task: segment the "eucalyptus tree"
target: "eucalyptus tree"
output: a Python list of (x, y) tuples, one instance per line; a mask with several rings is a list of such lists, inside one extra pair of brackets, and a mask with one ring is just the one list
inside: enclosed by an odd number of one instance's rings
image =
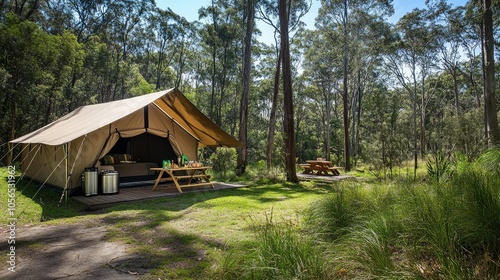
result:
[(365, 162), (374, 166), (376, 170), (382, 171), (385, 176), (387, 168), (391, 177), (392, 176), (393, 168), (407, 158), (402, 152), (406, 150), (404, 146), (405, 141), (400, 141), (405, 138), (404, 132), (408, 129), (406, 129), (404, 114), (405, 104), (403, 96), (400, 89), (395, 89), (391, 90), (379, 80), (374, 87), (372, 94), (366, 97), (365, 107), (366, 107), (365, 113), (362, 117), (363, 121), (362, 132), (365, 136), (361, 141), (364, 148), (363, 154), (361, 156)]
[(339, 41), (342, 48), (343, 59), (342, 64), (343, 79), (342, 82), (343, 116), (344, 132), (344, 149), (345, 169), (350, 171), (350, 162), (351, 158), (350, 153), (349, 130), (349, 86), (348, 82), (349, 70), (349, 61), (351, 42), (355, 41), (353, 37), (354, 26), (352, 23), (359, 18), (367, 18), (371, 15), (381, 17), (385, 15), (390, 15), (393, 11), (392, 5), (390, 0), (381, 1), (369, 0), (322, 0), (316, 24), (317, 28), (329, 30), (334, 33), (339, 32), (342, 34)]
[(233, 106), (230, 102), (232, 100), (227, 88), (239, 77), (238, 72), (238, 67), (242, 51), (241, 49), (242, 27), (241, 15), (238, 2), (233, 2), (225, 0), (212, 0), (210, 6), (201, 8), (199, 12), (200, 19), (207, 19), (206, 23), (202, 25), (200, 32), (202, 43), (202, 51), (211, 54), (206, 63), (209, 67), (207, 70), (210, 79), (209, 116), (220, 126), (226, 124), (223, 119), (223, 112), (229, 104)]
[(175, 60), (172, 66), (175, 72), (175, 79), (174, 86), (182, 89), (184, 85), (188, 83), (188, 81), (184, 81), (184, 77), (190, 70), (189, 63), (193, 61), (193, 52), (195, 52), (193, 45), (196, 45), (199, 40), (199, 37), (196, 31), (196, 29), (193, 23), (189, 22), (185, 18), (180, 18), (178, 21), (179, 27), (179, 35), (176, 41), (176, 47), (177, 51)]
[[(76, 37), (66, 32), (60, 35), (52, 35), (45, 32), (35, 23), (27, 20), (21, 20), (17, 15), (9, 13), (0, 27), (0, 82), (1, 86), (0, 95), (1, 102), (0, 113), (0, 132), (2, 144), (20, 135), (43, 125), (53, 120), (55, 116), (65, 113), (64, 106), (65, 101), (62, 94), (63, 88), (70, 77), (70, 69), (78, 67), (82, 58), (81, 45), (77, 43)], [(8, 157), (6, 162), (10, 163), (12, 157)]]
[[(275, 46), (266, 44), (258, 41), (253, 51), (254, 55), (254, 64), (252, 70), (252, 93), (250, 97), (250, 119), (251, 121), (250, 132), (255, 138), (249, 137), (248, 141), (253, 144), (249, 144), (249, 158), (253, 158), (255, 161), (260, 160), (264, 160), (268, 169), (272, 167), (283, 163), (283, 145), (273, 145), (275, 143), (283, 143), (282, 138), (282, 129), (273, 130), (274, 139), (272, 145), (269, 145), (269, 125), (271, 119), (271, 113), (275, 114), (274, 118), (278, 123), (275, 127), (282, 127), (283, 111), (282, 105), (273, 109), (274, 104), (283, 104), (282, 94), (276, 95), (272, 94), (275, 87), (276, 61), (276, 53)], [(272, 155), (272, 162), (268, 162), (269, 158), (268, 153)], [(279, 99), (273, 102), (274, 97)], [(268, 147), (272, 148), (270, 152), (268, 151)]]
[(41, 9), (45, 2), (41, 0), (25, 0), (21, 1), (17, 0), (2, 0), (0, 3), (0, 18), (2, 21), (6, 20), (6, 15), (9, 13), (15, 14), (19, 20), (23, 21), (27, 20), (35, 22), (41, 17), (43, 17)]
[[(64, 12), (68, 14), (71, 20), (69, 28), (71, 30), (76, 34), (79, 42), (86, 42), (91, 36), (101, 34), (106, 29), (106, 25), (109, 23), (113, 16), (110, 0), (67, 0), (62, 6), (68, 9)], [(51, 5), (54, 7), (56, 4)]]
[(442, 14), (445, 16), (444, 23), (441, 27), (442, 31), (442, 37), (437, 39), (441, 41), (438, 46), (442, 63), (442, 68), (453, 78), (453, 82), (454, 107), (456, 120), (460, 122), (461, 111), (460, 107), (459, 88), (458, 80), (462, 72), (460, 69), (462, 59), (460, 53), (461, 47), (460, 34), (462, 31), (458, 22), (463, 16), (464, 9), (461, 7), (452, 9), (450, 6), (446, 6)]
[(468, 81), (468, 86), (475, 95), (477, 107), (482, 109), (482, 92), (481, 88), (482, 80), (482, 72), (481, 45), (482, 47), (481, 39), (482, 29), (480, 21), (481, 21), (478, 11), (479, 7), (473, 3), (475, 2), (470, 0), (464, 8), (463, 16), (455, 18), (456, 19), (449, 23), (457, 26), (455, 28), (461, 30), (457, 34), (467, 60), (467, 62), (462, 73), (462, 75), (466, 77)]
[[(429, 10), (415, 9), (412, 12), (408, 13), (401, 18), (396, 25), (394, 30), (399, 38), (394, 45), (393, 53), (386, 56), (387, 60), (387, 65), (400, 84), (409, 95), (411, 102), (411, 107), (413, 118), (413, 122), (412, 126), (413, 132), (414, 177), (416, 177), (416, 170), (418, 166), (418, 159), (419, 147), (421, 157), (425, 156), (426, 146), (426, 137), (425, 130), (427, 111), (427, 106), (429, 99), (429, 91), (427, 82), (427, 78), (431, 75), (436, 72), (436, 56), (438, 45), (437, 36), (439, 33), (434, 27), (429, 19)], [(418, 112), (420, 113), (419, 122), (417, 120)]]
[(125, 98), (128, 94), (128, 89), (125, 81), (131, 70), (132, 62), (129, 56), (134, 55), (137, 47), (136, 41), (134, 37), (137, 31), (151, 12), (154, 6), (154, 1), (150, 0), (142, 0), (138, 1), (126, 0), (112, 1), (110, 8), (112, 12), (111, 22), (107, 23), (107, 27), (105, 31), (102, 35), (108, 46), (115, 57), (114, 66), (115, 66), (114, 75), (114, 80), (111, 91), (104, 98), (105, 101), (120, 99)]
[(467, 15), (467, 10), (464, 6), (452, 7), (445, 3), (441, 3), (441, 9), (438, 8), (432, 9), (439, 14), (436, 24), (441, 30), (439, 39), (439, 68), (443, 71), (440, 78), (449, 80), (442, 82), (443, 89), (452, 93), (452, 97), (453, 102), (449, 102), (446, 106), (453, 104), (448, 111), (454, 116), (451, 119), (443, 118), (450, 123), (446, 124), (453, 127), (447, 130), (455, 136), (449, 139), (457, 145), (456, 149), (460, 150), (464, 155), (472, 156), (476, 153), (476, 149), (472, 147), (472, 143), (482, 135), (473, 135), (472, 131), (476, 131), (477, 127), (481, 127), (483, 118), (477, 118), (475, 111), (484, 111), (481, 105), (482, 94), (479, 86), (481, 73), (480, 60), (478, 54), (480, 51), (480, 33), (478, 24), (472, 24), (471, 19)]
[(332, 119), (332, 113), (336, 121), (340, 120), (339, 115), (338, 104), (340, 104), (340, 95), (342, 79), (342, 51), (335, 43), (341, 34), (331, 34), (334, 32), (327, 33), (322, 29), (307, 32), (303, 41), (307, 43), (305, 54), (305, 59), (303, 65), (304, 71), (303, 76), (306, 76), (317, 89), (318, 94), (311, 97), (314, 102), (318, 104), (317, 115), (321, 116), (324, 148), (323, 153), (326, 160), (330, 160), (331, 148), (331, 125), (334, 121)]
[[(281, 56), (280, 47), (281, 34), (279, 16), (279, 1), (262, 0), (257, 4), (258, 12), (257, 19), (262, 21), (273, 28), (275, 43), (276, 66), (274, 76), (274, 87), (268, 132), (267, 151), (267, 165), (269, 169), (273, 161), (273, 151), (275, 139), (277, 116), (276, 112), (278, 107), (280, 83), (281, 65), (282, 60)], [(288, 30), (292, 35), (291, 39), (293, 42), (293, 37), (296, 31), (305, 24), (300, 20), (304, 15), (308, 13), (312, 5), (312, 0), (301, 0), (297, 1), (289, 0), (285, 4), (288, 21)]]
[[(193, 25), (184, 18), (176, 14), (170, 9), (164, 10), (156, 9), (152, 14), (149, 20), (148, 31), (154, 35), (151, 45), (146, 51), (145, 63), (153, 65), (154, 79), (156, 90), (162, 89), (166, 86), (171, 87), (179, 87), (186, 62), (186, 53), (188, 48), (187, 43), (189, 38), (193, 37), (194, 29)], [(174, 77), (167, 78), (165, 73), (173, 70), (175, 70)], [(170, 85), (165, 85), (168, 81)]]
[(483, 20), (483, 38), (484, 82), (485, 115), (486, 119), (488, 144), (496, 146), (500, 145), (500, 132), (498, 122), (496, 98), (495, 93), (496, 89), (495, 74), (495, 66), (494, 47), (495, 43), (494, 38), (493, 11), (492, 0), (481, 0), (483, 12), (482, 18)]
[[(84, 43), (87, 51), (97, 50), (99, 54), (85, 52), (86, 57), (83, 69), (73, 69), (73, 77), (65, 95), (71, 100), (76, 93), (85, 91), (94, 92), (100, 92), (96, 100), (101, 102), (124, 98), (130, 94), (131, 84), (127, 77), (135, 75), (136, 69), (134, 62), (135, 56), (141, 46), (142, 40), (138, 37), (145, 24), (145, 19), (154, 7), (154, 1), (148, 0), (135, 1), (127, 0), (110, 1), (106, 0), (93, 0), (89, 1), (77, 0), (67, 0), (62, 4), (57, 0), (48, 1), (51, 12), (46, 14), (53, 16), (52, 22), (58, 22), (57, 13), (62, 13), (62, 23), (77, 36), (79, 42)], [(98, 69), (107, 69), (94, 81), (95, 75), (90, 69), (101, 71)], [(85, 104), (88, 100), (81, 99)], [(64, 27), (59, 26), (56, 30)]]
[(350, 66), (349, 77), (350, 81), (349, 85), (350, 95), (351, 131), (350, 151), (353, 159), (356, 160), (359, 155), (360, 151), (359, 145), (360, 141), (360, 135), (361, 119), (364, 109), (364, 100), (378, 85), (385, 76), (381, 74), (383, 66), (382, 54), (386, 52), (387, 44), (391, 39), (391, 34), (390, 27), (381, 14), (375, 14), (359, 13), (351, 23), (351, 36), (350, 57), (349, 62)]
[(287, 8), (287, 0), (279, 0), (278, 11), (279, 9), (280, 31), (280, 49), (282, 65), (283, 79), (284, 105), (284, 122), (283, 120), (285, 149), (284, 148), (285, 158), (285, 166), (286, 178), (288, 182), (298, 182), (296, 171), (296, 148), (294, 126), (294, 110), (293, 103), (292, 80), (289, 37), (289, 11)]
[(236, 170), (236, 174), (241, 175), (246, 171), (248, 152), (248, 130), (249, 104), (249, 97), (251, 77), (250, 75), (252, 63), (252, 42), (254, 26), (255, 4), (255, 0), (247, 0), (245, 8), (245, 14), (244, 18), (246, 22), (246, 26), (244, 42), (244, 53), (242, 69), (242, 80), (243, 86), (240, 104), (239, 133), (239, 140), (243, 146), (238, 149), (238, 153)]

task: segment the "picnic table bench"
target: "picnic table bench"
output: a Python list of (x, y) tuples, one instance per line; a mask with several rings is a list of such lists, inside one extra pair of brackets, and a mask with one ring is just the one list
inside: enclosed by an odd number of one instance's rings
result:
[[(181, 188), (198, 186), (209, 185), (214, 188), (213, 184), (210, 180), (210, 175), (205, 172), (212, 167), (204, 166), (206, 167), (187, 167), (165, 168), (150, 168), (150, 170), (159, 171), (159, 173), (152, 190), (155, 190), (162, 179), (163, 174), (165, 173), (169, 174), (177, 189), (181, 194), (182, 192)], [(191, 183), (193, 179), (198, 179), (198, 178), (203, 180), (206, 182), (197, 183), (193, 184)], [(181, 185), (179, 182), (180, 179), (189, 179), (187, 184)]]
[(306, 164), (300, 164), (299, 166), (303, 168), (304, 168), (304, 174), (323, 175), (331, 175), (336, 176), (340, 175), (339, 169), (342, 169), (342, 167), (338, 167), (334, 166), (333, 165), (331, 161), (319, 160), (308, 160), (307, 159)]

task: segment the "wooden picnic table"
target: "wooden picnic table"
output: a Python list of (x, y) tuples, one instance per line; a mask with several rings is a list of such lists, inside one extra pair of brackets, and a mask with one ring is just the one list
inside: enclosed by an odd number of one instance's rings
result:
[(331, 175), (336, 176), (340, 175), (339, 169), (342, 169), (342, 167), (338, 167), (334, 166), (333, 165), (331, 161), (319, 160), (308, 160), (307, 159), (306, 164), (301, 164), (300, 166), (304, 168), (304, 174), (323, 175)]
[[(166, 173), (170, 176), (176, 187), (179, 192), (182, 193), (181, 188), (188, 187), (193, 187), (198, 186), (209, 185), (214, 188), (213, 184), (210, 180), (210, 175), (206, 174), (207, 170), (213, 168), (208, 166), (204, 166), (202, 167), (187, 167), (165, 168), (150, 168), (150, 170), (159, 171), (159, 173), (152, 190), (155, 190), (162, 179), (163, 174)], [(178, 181), (182, 179), (189, 179), (187, 184), (181, 185)], [(200, 179), (206, 182), (191, 184), (193, 179)]]

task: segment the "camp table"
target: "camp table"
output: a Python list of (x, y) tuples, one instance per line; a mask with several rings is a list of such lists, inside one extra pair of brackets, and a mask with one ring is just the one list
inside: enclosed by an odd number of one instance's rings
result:
[[(306, 163), (308, 164), (304, 164), (300, 165), (304, 168), (304, 174), (328, 175), (330, 176), (329, 172), (333, 173), (331, 175), (336, 176), (340, 175), (339, 169), (341, 169), (341, 167), (337, 167), (333, 165), (331, 161), (319, 160), (307, 160)], [(313, 172), (316, 171), (316, 173)]]
[[(160, 171), (154, 185), (152, 190), (154, 191), (157, 187), (162, 178), (163, 174), (165, 173), (169, 174), (176, 187), (181, 194), (182, 192), (181, 188), (190, 187), (194, 187), (198, 186), (209, 185), (213, 188), (215, 188), (210, 180), (210, 175), (206, 174), (207, 170), (213, 168), (208, 166), (204, 166), (202, 167), (187, 167), (165, 168), (150, 168), (150, 170), (156, 171)], [(199, 179), (205, 180), (205, 182), (192, 184), (191, 183), (193, 179)], [(187, 184), (183, 185), (178, 184), (180, 179), (189, 179)], [(185, 171), (187, 172), (180, 172)]]

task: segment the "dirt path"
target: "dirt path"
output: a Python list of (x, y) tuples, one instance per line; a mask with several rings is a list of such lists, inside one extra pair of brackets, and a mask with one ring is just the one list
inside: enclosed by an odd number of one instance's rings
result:
[[(107, 241), (105, 237), (107, 231), (105, 227), (86, 223), (76, 223), (78, 224), (42, 226), (26, 226), (18, 228), (16, 234), (16, 263), (15, 272), (10, 272), (5, 262), (1, 264), (0, 279), (68, 279), (72, 280), (79, 279), (137, 279), (148, 274), (147, 270), (140, 269), (144, 261), (141, 256), (131, 255), (127, 252), (130, 247), (128, 245)], [(3, 258), (8, 253), (6, 246), (2, 246), (0, 253)], [(2, 227), (2, 237), (9, 233)], [(7, 245), (6, 239), (2, 238), (2, 245)]]

